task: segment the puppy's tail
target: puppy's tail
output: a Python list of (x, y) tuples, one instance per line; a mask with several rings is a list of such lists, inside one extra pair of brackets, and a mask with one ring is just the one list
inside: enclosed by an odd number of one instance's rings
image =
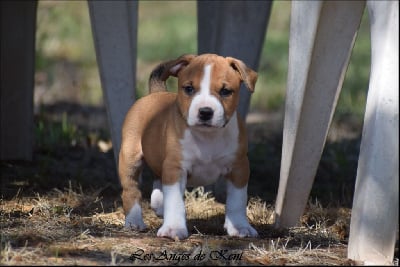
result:
[(160, 92), (167, 91), (166, 81), (168, 77), (168, 74), (166, 75), (168, 72), (167, 67), (165, 63), (161, 63), (163, 64), (158, 65), (151, 73), (149, 80), (149, 93)]

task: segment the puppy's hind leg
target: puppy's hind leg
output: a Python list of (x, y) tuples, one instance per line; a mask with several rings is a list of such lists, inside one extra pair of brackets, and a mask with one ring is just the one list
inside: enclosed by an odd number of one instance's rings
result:
[(151, 207), (155, 212), (157, 216), (162, 217), (163, 215), (163, 196), (161, 180), (159, 179), (154, 179), (153, 184), (153, 189), (151, 195)]
[(125, 227), (132, 228), (136, 230), (142, 230), (146, 228), (142, 215), (142, 211), (140, 203), (141, 199), (141, 193), (139, 189), (139, 180), (143, 167), (143, 157), (141, 148), (134, 149), (134, 146), (129, 145), (122, 143), (119, 158), (119, 173), (121, 185), (123, 190), (122, 194), (123, 208), (125, 215)]

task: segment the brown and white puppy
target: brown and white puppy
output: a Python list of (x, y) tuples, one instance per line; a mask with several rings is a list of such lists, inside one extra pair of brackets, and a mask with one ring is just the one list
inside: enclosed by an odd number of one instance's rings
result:
[[(122, 187), (123, 208), (126, 216), (125, 227), (133, 227), (140, 230), (146, 228), (143, 221), (140, 203), (141, 195), (138, 184), (143, 164), (146, 163), (160, 180), (154, 181), (151, 199), (151, 206), (157, 214), (164, 216), (163, 224), (156, 235), (182, 239), (188, 236), (185, 214), (185, 207), (183, 197), (186, 186), (196, 186), (213, 184), (221, 175), (227, 179), (227, 190), (226, 211), (224, 227), (230, 236), (257, 236), (256, 230), (250, 226), (246, 216), (247, 188), (249, 177), (249, 163), (247, 155), (247, 138), (244, 124), (237, 115), (236, 110), (239, 100), (239, 90), (242, 82), (253, 93), (258, 74), (237, 59), (210, 54), (197, 55), (183, 55), (177, 59), (160, 64), (152, 73), (150, 79), (150, 94), (138, 100), (127, 113), (122, 130), (122, 142), (119, 157), (119, 174)], [(178, 93), (166, 92), (165, 80), (170, 76), (178, 77)]]

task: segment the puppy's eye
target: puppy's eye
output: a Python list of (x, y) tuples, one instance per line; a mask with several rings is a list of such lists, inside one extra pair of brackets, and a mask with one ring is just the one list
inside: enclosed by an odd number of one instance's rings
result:
[(189, 96), (193, 95), (195, 91), (194, 87), (190, 85), (186, 86), (184, 86), (183, 89), (185, 93)]
[(223, 97), (227, 97), (233, 94), (233, 90), (228, 89), (226, 88), (222, 88), (219, 92), (220, 96)]

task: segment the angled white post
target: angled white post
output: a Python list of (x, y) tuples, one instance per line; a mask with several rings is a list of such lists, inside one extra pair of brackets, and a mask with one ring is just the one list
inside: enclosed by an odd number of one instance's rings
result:
[(350, 229), (348, 252), (348, 258), (362, 261), (366, 264), (380, 265), (393, 263), (394, 250), (399, 223), (398, 219), (399, 207), (399, 63), (399, 1), (367, 1), (371, 28), (371, 68), (369, 86), (357, 174)]
[(277, 227), (291, 227), (297, 225), (306, 205), (320, 159), (342, 84), (365, 5), (365, 1), (292, 1), (289, 49), (289, 63), (283, 137), (283, 143), (280, 179), (275, 211), (275, 223)]
[(137, 30), (137, 17), (138, 1), (88, 1), (91, 22), (93, 35), (103, 92), (103, 96), (105, 101), (112, 140), (115, 160), (118, 164), (118, 158), (121, 141), (121, 132), (123, 121), (128, 110), (135, 100), (136, 60)]

